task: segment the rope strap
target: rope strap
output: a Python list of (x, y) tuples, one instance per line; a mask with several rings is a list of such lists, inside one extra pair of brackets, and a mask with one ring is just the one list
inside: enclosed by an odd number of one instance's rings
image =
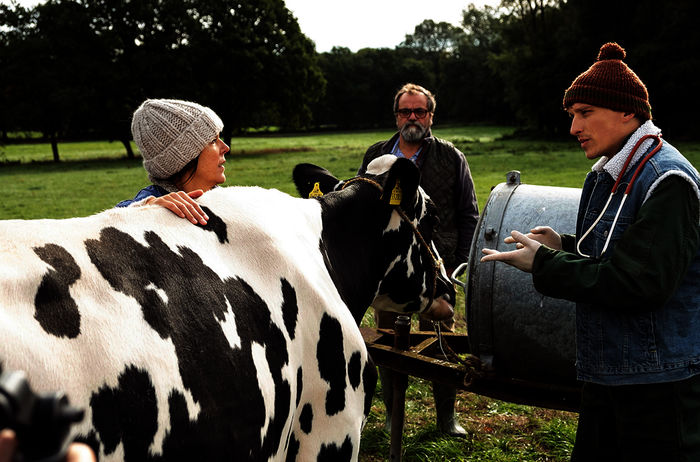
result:
[(341, 190), (343, 190), (349, 185), (355, 182), (360, 181), (365, 182), (371, 184), (377, 188), (380, 192), (381, 193), (383, 193), (383, 187), (377, 182), (371, 179), (363, 177), (356, 177), (345, 181), (345, 182), (342, 187)]
[(441, 323), (433, 321), (434, 328), (437, 334), (439, 345), (443, 355), (448, 362), (455, 362), (465, 366), (466, 370), (463, 379), (463, 383), (465, 387), (469, 387), (473, 384), (475, 380), (483, 378), (485, 375), (482, 362), (477, 356), (468, 353), (463, 360), (447, 343), (446, 340), (442, 335), (440, 328)]
[[(399, 215), (412, 229), (419, 242), (428, 252), (433, 262), (433, 288), (431, 298), (428, 304), (429, 307), (435, 298), (437, 287), (437, 280), (440, 269), (444, 263), (441, 258), (437, 258), (428, 244), (418, 229), (401, 208), (400, 206), (394, 206), (395, 209)], [(348, 180), (342, 186), (341, 190), (344, 190), (348, 185), (359, 181), (368, 183), (374, 186), (383, 194), (383, 188), (377, 181), (367, 178), (359, 176)]]

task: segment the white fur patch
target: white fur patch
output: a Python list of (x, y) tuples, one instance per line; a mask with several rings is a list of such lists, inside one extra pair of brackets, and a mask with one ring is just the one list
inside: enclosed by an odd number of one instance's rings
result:
[(274, 383), (265, 354), (265, 347), (257, 343), (253, 343), (252, 348), (252, 354), (257, 373), (258, 382), (261, 390), (265, 408), (265, 421), (260, 431), (261, 438), (264, 438), (269, 425), (270, 419), (274, 418)]
[(241, 345), (241, 339), (237, 331), (234, 313), (228, 300), (226, 302), (227, 306), (227, 310), (224, 316), (224, 320), (220, 322), (220, 325), (224, 334), (224, 335), (232, 349), (240, 349)]
[(165, 304), (167, 304), (169, 299), (166, 292), (163, 290), (159, 288), (152, 283), (149, 284), (149, 285), (144, 288), (147, 290), (151, 290), (156, 292), (156, 293), (160, 298), (163, 302)]

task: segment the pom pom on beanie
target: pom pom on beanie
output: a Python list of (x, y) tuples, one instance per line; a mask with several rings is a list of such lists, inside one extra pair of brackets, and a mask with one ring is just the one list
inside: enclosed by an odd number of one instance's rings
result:
[(614, 59), (618, 60), (622, 60), (626, 57), (626, 53), (624, 49), (616, 43), (612, 42), (608, 42), (602, 46), (598, 54), (597, 60), (600, 61)]
[(166, 99), (148, 99), (141, 104), (132, 117), (131, 129), (134, 141), (142, 155), (144, 167), (152, 182), (169, 178), (183, 169), (189, 162), (198, 157), (207, 144), (213, 141), (223, 128), (223, 122), (211, 109), (189, 101)]
[(618, 43), (610, 42), (603, 45), (600, 49), (597, 60), (588, 70), (579, 75), (565, 92), (563, 102), (564, 108), (568, 108), (575, 103), (583, 103), (623, 112), (631, 112), (646, 120), (651, 119), (651, 109), (648, 93), (644, 84), (634, 72), (622, 61), (627, 56), (625, 51)]

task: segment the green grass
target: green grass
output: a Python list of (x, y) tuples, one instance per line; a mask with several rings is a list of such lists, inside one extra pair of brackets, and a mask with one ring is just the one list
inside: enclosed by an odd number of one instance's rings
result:
[[(407, 462), (460, 461), (507, 462), (538, 461), (569, 461), (573, 446), (577, 423), (577, 414), (516, 404), (493, 399), (464, 391), (458, 391), (455, 408), (460, 422), (467, 432), (467, 438), (462, 439), (446, 437), (439, 432), (435, 424), (434, 405), (430, 382), (410, 376), (406, 399), (406, 419), (402, 441), (403, 460)], [(379, 381), (369, 416), (362, 435), (360, 461), (367, 462), (378, 462), (387, 460), (390, 453), (390, 436), (384, 429), (385, 408), (381, 396), (382, 385)], [(456, 305), (456, 328), (458, 332), (466, 333), (464, 292), (458, 289)], [(372, 309), (365, 314), (361, 326), (375, 326)], [(414, 316), (412, 328), (417, 329), (417, 320)]]
[[(58, 144), (61, 162), (54, 164), (49, 144), (12, 144), (0, 149), (0, 179), (4, 199), (0, 204), (0, 219), (64, 218), (89, 215), (114, 206), (118, 201), (133, 197), (137, 191), (148, 184), (148, 179), (139, 159), (128, 160), (121, 142), (67, 142)], [(297, 194), (290, 177), (296, 163), (309, 162), (323, 166), (340, 178), (349, 178), (354, 176), (368, 146), (393, 134), (392, 130), (321, 134), (252, 136), (233, 138), (226, 166), (227, 180), (226, 185), (256, 185)], [(513, 130), (503, 127), (467, 127), (435, 128), (435, 134), (465, 144), (490, 141)]]
[[(407, 392), (406, 417), (403, 439), (403, 461), (500, 461), (504, 462), (537, 461), (564, 461), (569, 460), (575, 436), (577, 416), (573, 413), (512, 404), (465, 392), (459, 392), (455, 407), (461, 423), (467, 432), (467, 439), (444, 437), (436, 427), (430, 383), (421, 379), (410, 378)], [(384, 430), (384, 416), (385, 410), (381, 397), (381, 385), (373, 401), (368, 421), (362, 435), (360, 461), (372, 462), (387, 460), (390, 446), (389, 435)]]
[[(120, 142), (88, 141), (74, 142), (59, 143), (58, 147), (60, 159), (64, 161), (73, 161), (103, 159), (117, 159), (126, 157), (124, 145)], [(7, 162), (49, 162), (53, 161), (53, 156), (50, 144), (46, 143), (35, 143), (28, 142), (19, 144), (13, 144), (3, 147), (0, 146), (0, 161)], [(136, 145), (132, 142), (132, 151), (137, 152)]]
[[(456, 408), (468, 435), (466, 439), (444, 438), (436, 429), (430, 384), (420, 379), (411, 378), (407, 392), (406, 421), (403, 443), (405, 461), (564, 461), (569, 459), (576, 428), (577, 414), (512, 404), (465, 392), (459, 392)], [(61, 163), (53, 163), (50, 146), (46, 144), (19, 144), (0, 147), (0, 181), (3, 199), (0, 203), (0, 219), (25, 218), (59, 218), (88, 215), (112, 207), (120, 200), (133, 197), (148, 181), (139, 159), (127, 160), (122, 144), (115, 142), (59, 143)], [(434, 135), (454, 142), (467, 156), (482, 211), (492, 187), (504, 181), (507, 171), (520, 170), (522, 183), (556, 186), (579, 187), (593, 162), (586, 159), (574, 141), (551, 141), (525, 140), (502, 136), (513, 132), (509, 127), (468, 126), (464, 127), (435, 127)], [(392, 130), (344, 133), (315, 133), (300, 135), (274, 135), (238, 137), (233, 140), (227, 163), (227, 185), (255, 185), (277, 189), (296, 195), (291, 179), (292, 168), (298, 163), (309, 162), (323, 166), (340, 178), (350, 178), (354, 175), (368, 146), (393, 134)], [(389, 453), (389, 437), (383, 429), (384, 409), (380, 393), (381, 385), (375, 396), (368, 421), (363, 433), (360, 461), (386, 461)], [(674, 144), (696, 167), (700, 166), (700, 142), (687, 142)], [(465, 332), (464, 309), (464, 294), (458, 292), (457, 330)], [(372, 315), (368, 312), (362, 325), (373, 325)]]
[[(17, 218), (61, 218), (89, 215), (111, 207), (120, 200), (131, 197), (149, 182), (139, 159), (129, 161), (120, 142), (73, 142), (58, 144), (62, 162), (53, 164), (50, 146), (46, 144), (13, 144), (0, 149), (0, 180), (2, 184), (3, 200), (0, 204), (0, 219)], [(435, 135), (452, 141), (466, 154), (474, 180), (479, 203), (482, 210), (492, 187), (504, 181), (507, 171), (520, 170), (522, 183), (554, 186), (579, 187), (592, 162), (586, 159), (573, 141), (550, 141), (499, 139), (500, 135), (512, 133), (508, 127), (467, 126), (434, 128)], [(340, 178), (353, 177), (367, 147), (376, 141), (390, 137), (392, 130), (343, 133), (234, 137), (227, 163), (227, 185), (257, 185), (268, 188), (276, 188), (291, 194), (296, 194), (291, 178), (291, 171), (298, 162), (310, 162), (323, 166)], [(700, 165), (700, 143), (678, 143), (677, 146), (696, 167)]]

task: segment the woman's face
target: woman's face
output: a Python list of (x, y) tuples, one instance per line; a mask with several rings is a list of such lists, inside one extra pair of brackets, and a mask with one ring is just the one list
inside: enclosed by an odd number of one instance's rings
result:
[(217, 136), (214, 140), (205, 147), (199, 155), (196, 170), (189, 180), (183, 185), (181, 189), (186, 192), (201, 189), (206, 192), (218, 184), (224, 183), (226, 179), (224, 171), (225, 155), (231, 149)]

